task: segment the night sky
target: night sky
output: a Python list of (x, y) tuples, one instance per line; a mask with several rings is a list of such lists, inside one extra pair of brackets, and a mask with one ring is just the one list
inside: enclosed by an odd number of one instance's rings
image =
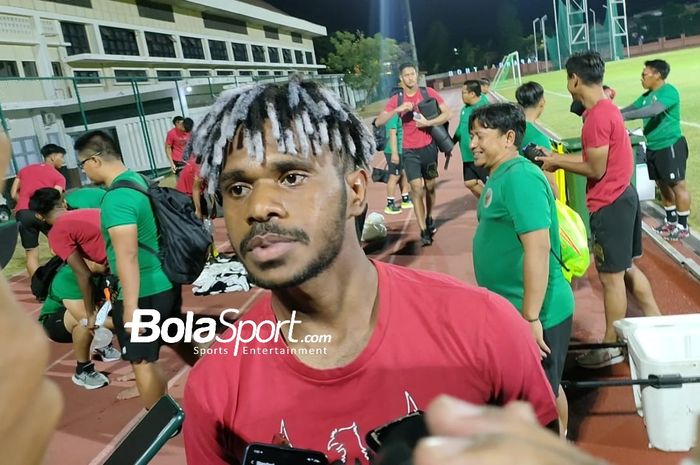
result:
[[(370, 35), (380, 31), (386, 36), (402, 41), (407, 40), (403, 14), (404, 0), (265, 0), (270, 4), (289, 14), (327, 27), (329, 35), (338, 30), (361, 30)], [(494, 17), (499, 5), (506, 0), (411, 0), (412, 16), (416, 41), (420, 42), (427, 32), (431, 22), (440, 19), (447, 27), (455, 46), (459, 46), (465, 37), (472, 41), (493, 39), (493, 22), (488, 19)], [(552, 0), (514, 0), (521, 16), (524, 33), (529, 34), (533, 18), (547, 14), (552, 18)], [(667, 0), (627, 0), (628, 15), (657, 8)], [(589, 8), (595, 9), (600, 21), (604, 14), (602, 6), (607, 0), (588, 0)]]

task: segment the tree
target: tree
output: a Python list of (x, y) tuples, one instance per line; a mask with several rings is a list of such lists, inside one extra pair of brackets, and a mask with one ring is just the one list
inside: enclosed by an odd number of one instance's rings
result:
[(400, 47), (395, 40), (384, 38), (378, 33), (371, 37), (367, 37), (360, 31), (355, 32), (339, 31), (331, 36), (330, 41), (334, 49), (322, 62), (332, 72), (344, 74), (345, 81), (353, 89), (366, 91), (369, 99), (374, 95), (382, 75), (395, 73), (395, 68), (400, 59), (405, 59), (405, 47)]
[(500, 7), (497, 14), (496, 24), (498, 33), (498, 39), (497, 46), (502, 55), (518, 50), (522, 47), (523, 36), (524, 36), (521, 22), (519, 18), (517, 10), (511, 1), (506, 1)]
[(421, 67), (430, 74), (445, 72), (451, 68), (454, 61), (453, 47), (450, 46), (449, 32), (445, 24), (438, 20), (434, 20), (431, 24), (420, 54), (422, 62)]

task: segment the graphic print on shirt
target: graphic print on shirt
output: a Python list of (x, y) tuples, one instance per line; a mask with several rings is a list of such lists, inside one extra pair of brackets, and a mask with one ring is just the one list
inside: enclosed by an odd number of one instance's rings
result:
[[(337, 427), (330, 431), (326, 454), (329, 458), (330, 465), (361, 465), (369, 463), (371, 453), (364, 443), (364, 437), (367, 432), (361, 431), (355, 420), (351, 424)], [(280, 422), (279, 432), (274, 435), (274, 443), (280, 445), (286, 445), (290, 447), (295, 447), (287, 429), (286, 423), (283, 418)], [(408, 391), (404, 391), (404, 395), (406, 404), (406, 410), (405, 414), (398, 414), (395, 418), (387, 419), (387, 424), (396, 418), (413, 413), (419, 410), (412, 396)]]

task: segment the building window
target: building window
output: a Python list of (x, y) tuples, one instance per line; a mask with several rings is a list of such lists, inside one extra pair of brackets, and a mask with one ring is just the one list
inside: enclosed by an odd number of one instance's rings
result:
[(56, 3), (64, 4), (72, 6), (76, 6), (88, 8), (92, 8), (91, 1), (92, 0), (47, 0), (45, 1), (50, 1)]
[(68, 55), (72, 55), (84, 53), (90, 53), (90, 47), (85, 25), (83, 24), (67, 22), (60, 22), (64, 41), (71, 44), (66, 48)]
[(219, 76), (231, 76), (235, 73), (233, 71), (229, 70), (219, 70), (215, 73)]
[(267, 26), (263, 26), (265, 37), (269, 39), (279, 39), (279, 33), (277, 28)]
[(208, 77), (210, 76), (210, 72), (207, 70), (190, 70), (190, 76), (193, 77)]
[(299, 50), (295, 50), (294, 52), (297, 65), (298, 64), (304, 64), (304, 61), (303, 52)]
[(252, 76), (253, 74), (253, 72), (248, 70), (241, 70), (240, 72), (239, 70), (239, 75), (242, 76)]
[(248, 53), (246, 45), (241, 43), (232, 43), (232, 46), (234, 58), (235, 61), (249, 61)]
[(147, 72), (144, 70), (121, 70), (115, 69), (114, 73), (117, 83), (126, 83), (131, 82), (131, 80), (142, 82), (148, 80)]
[(79, 85), (95, 84), (99, 84), (102, 82), (99, 78), (99, 71), (80, 71), (76, 70), (73, 74), (76, 79), (76, 83)]
[(220, 30), (231, 33), (236, 33), (246, 35), (248, 34), (246, 22), (234, 19), (203, 12), (202, 16), (205, 28)]
[(53, 76), (58, 77), (63, 77), (63, 70), (60, 62), (53, 62), (51, 63)]
[(159, 82), (166, 81), (173, 81), (178, 80), (181, 76), (181, 70), (156, 70), (156, 74)]
[(297, 43), (301, 43), (303, 42), (302, 35), (299, 33), (295, 32), (291, 32), (291, 38), (293, 42)]
[(162, 21), (175, 22), (172, 6), (168, 5), (169, 4), (158, 3), (148, 0), (136, 0), (139, 16)]
[(307, 52), (309, 51), (305, 52), (306, 59), (306, 63), (309, 64), (314, 64), (314, 58), (312, 52)]
[(176, 53), (173, 41), (172, 36), (168, 35), (149, 32), (145, 32), (145, 37), (149, 56), (154, 57), (161, 57), (176, 58)]
[(284, 63), (293, 63), (292, 55), (291, 50), (287, 49), (282, 49), (282, 54)]
[(269, 75), (269, 71), (258, 71), (258, 75), (261, 76), (267, 76)]
[(100, 32), (106, 54), (117, 55), (125, 55), (136, 56), (140, 55), (135, 33), (133, 30), (103, 26), (100, 26)]
[(0, 77), (19, 77), (19, 74), (17, 64), (15, 61), (0, 61)]
[(201, 39), (188, 37), (181, 37), (181, 42), (183, 53), (183, 57), (187, 59), (204, 59), (204, 53)]
[(271, 63), (279, 63), (280, 61), (279, 53), (279, 49), (274, 47), (268, 47), (268, 49), (269, 59)]
[(281, 76), (283, 75), (283, 71), (274, 71), (274, 75), (277, 76)]
[(219, 60), (228, 61), (228, 55), (225, 42), (213, 40), (209, 40), (209, 47), (212, 60)]
[(258, 45), (254, 45), (250, 48), (252, 49), (253, 60), (256, 62), (265, 62), (266, 60), (263, 46)]
[(26, 77), (38, 77), (37, 66), (36, 68), (36, 63), (31, 61), (23, 61), (22, 64), (23, 69), (25, 78)]

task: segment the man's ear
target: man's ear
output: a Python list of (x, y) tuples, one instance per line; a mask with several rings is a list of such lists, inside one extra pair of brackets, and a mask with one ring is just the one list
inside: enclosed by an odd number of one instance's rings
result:
[(348, 212), (350, 216), (355, 217), (360, 215), (364, 210), (366, 203), (366, 197), (369, 178), (367, 171), (364, 169), (360, 169), (350, 173), (345, 176), (346, 182), (349, 188), (348, 199)]

